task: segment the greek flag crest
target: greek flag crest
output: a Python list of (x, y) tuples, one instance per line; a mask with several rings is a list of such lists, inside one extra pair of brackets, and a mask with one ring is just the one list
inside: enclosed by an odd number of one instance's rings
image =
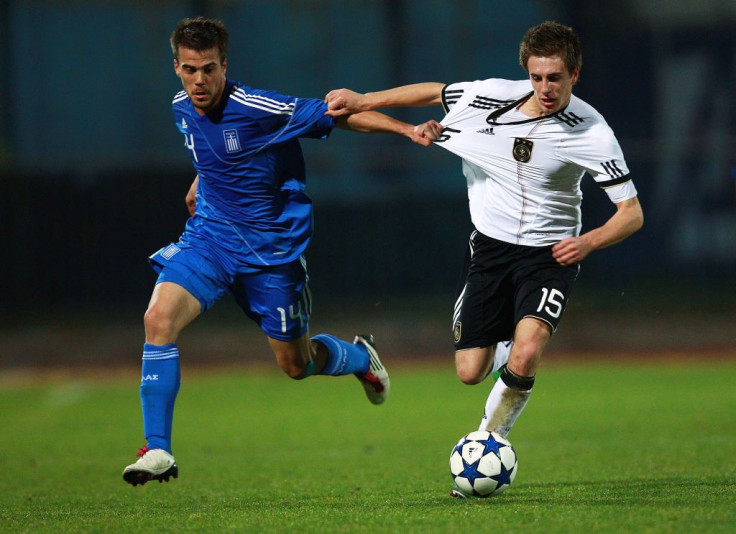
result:
[(239, 141), (238, 134), (237, 130), (233, 129), (225, 130), (223, 132), (226, 148), (227, 153), (233, 153), (240, 152), (242, 149)]

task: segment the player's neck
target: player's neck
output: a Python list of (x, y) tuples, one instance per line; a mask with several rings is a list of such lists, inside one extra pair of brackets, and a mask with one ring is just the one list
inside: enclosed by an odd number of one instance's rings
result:
[(533, 118), (539, 117), (545, 114), (545, 113), (538, 104), (535, 98), (533, 96), (527, 100), (517, 107), (517, 110), (527, 116)]
[(542, 107), (533, 95), (516, 108), (518, 111), (531, 118), (535, 118), (547, 115), (551, 115), (565, 108), (569, 104), (570, 98), (561, 106), (553, 110), (549, 110)]

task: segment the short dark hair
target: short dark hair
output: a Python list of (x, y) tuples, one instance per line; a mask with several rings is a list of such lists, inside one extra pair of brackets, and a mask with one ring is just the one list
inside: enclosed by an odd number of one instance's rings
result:
[(568, 70), (571, 74), (582, 66), (582, 54), (579, 40), (572, 28), (552, 21), (546, 21), (528, 30), (521, 41), (519, 59), (521, 67), (528, 72), (527, 64), (530, 56), (547, 57), (560, 56)]
[(199, 16), (197, 17), (184, 19), (179, 22), (170, 37), (171, 48), (175, 58), (178, 59), (178, 52), (180, 47), (188, 48), (199, 52), (212, 49), (217, 47), (219, 53), (220, 61), (224, 62), (227, 56), (227, 51), (229, 38), (229, 34), (222, 21)]

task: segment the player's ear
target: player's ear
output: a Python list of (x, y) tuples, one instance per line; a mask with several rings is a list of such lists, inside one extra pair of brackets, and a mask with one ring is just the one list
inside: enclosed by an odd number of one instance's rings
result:
[(578, 67), (573, 70), (571, 78), (572, 78), (572, 84), (574, 85), (578, 82), (580, 71), (580, 67)]
[(227, 74), (226, 73), (227, 67), (227, 58), (226, 58), (222, 60), (222, 65), (223, 75)]
[(174, 57), (173, 63), (174, 69), (177, 76), (180, 77), (179, 66), (178, 60), (175, 58)]

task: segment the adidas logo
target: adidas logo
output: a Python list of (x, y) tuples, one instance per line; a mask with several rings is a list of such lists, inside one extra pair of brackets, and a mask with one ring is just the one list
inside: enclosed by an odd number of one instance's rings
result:
[(479, 133), (489, 135), (495, 135), (492, 127), (488, 128), (484, 128), (477, 130), (476, 134), (477, 133)]
[(181, 126), (183, 129), (187, 129), (188, 127), (188, 125), (185, 119), (183, 118), (182, 117)]

